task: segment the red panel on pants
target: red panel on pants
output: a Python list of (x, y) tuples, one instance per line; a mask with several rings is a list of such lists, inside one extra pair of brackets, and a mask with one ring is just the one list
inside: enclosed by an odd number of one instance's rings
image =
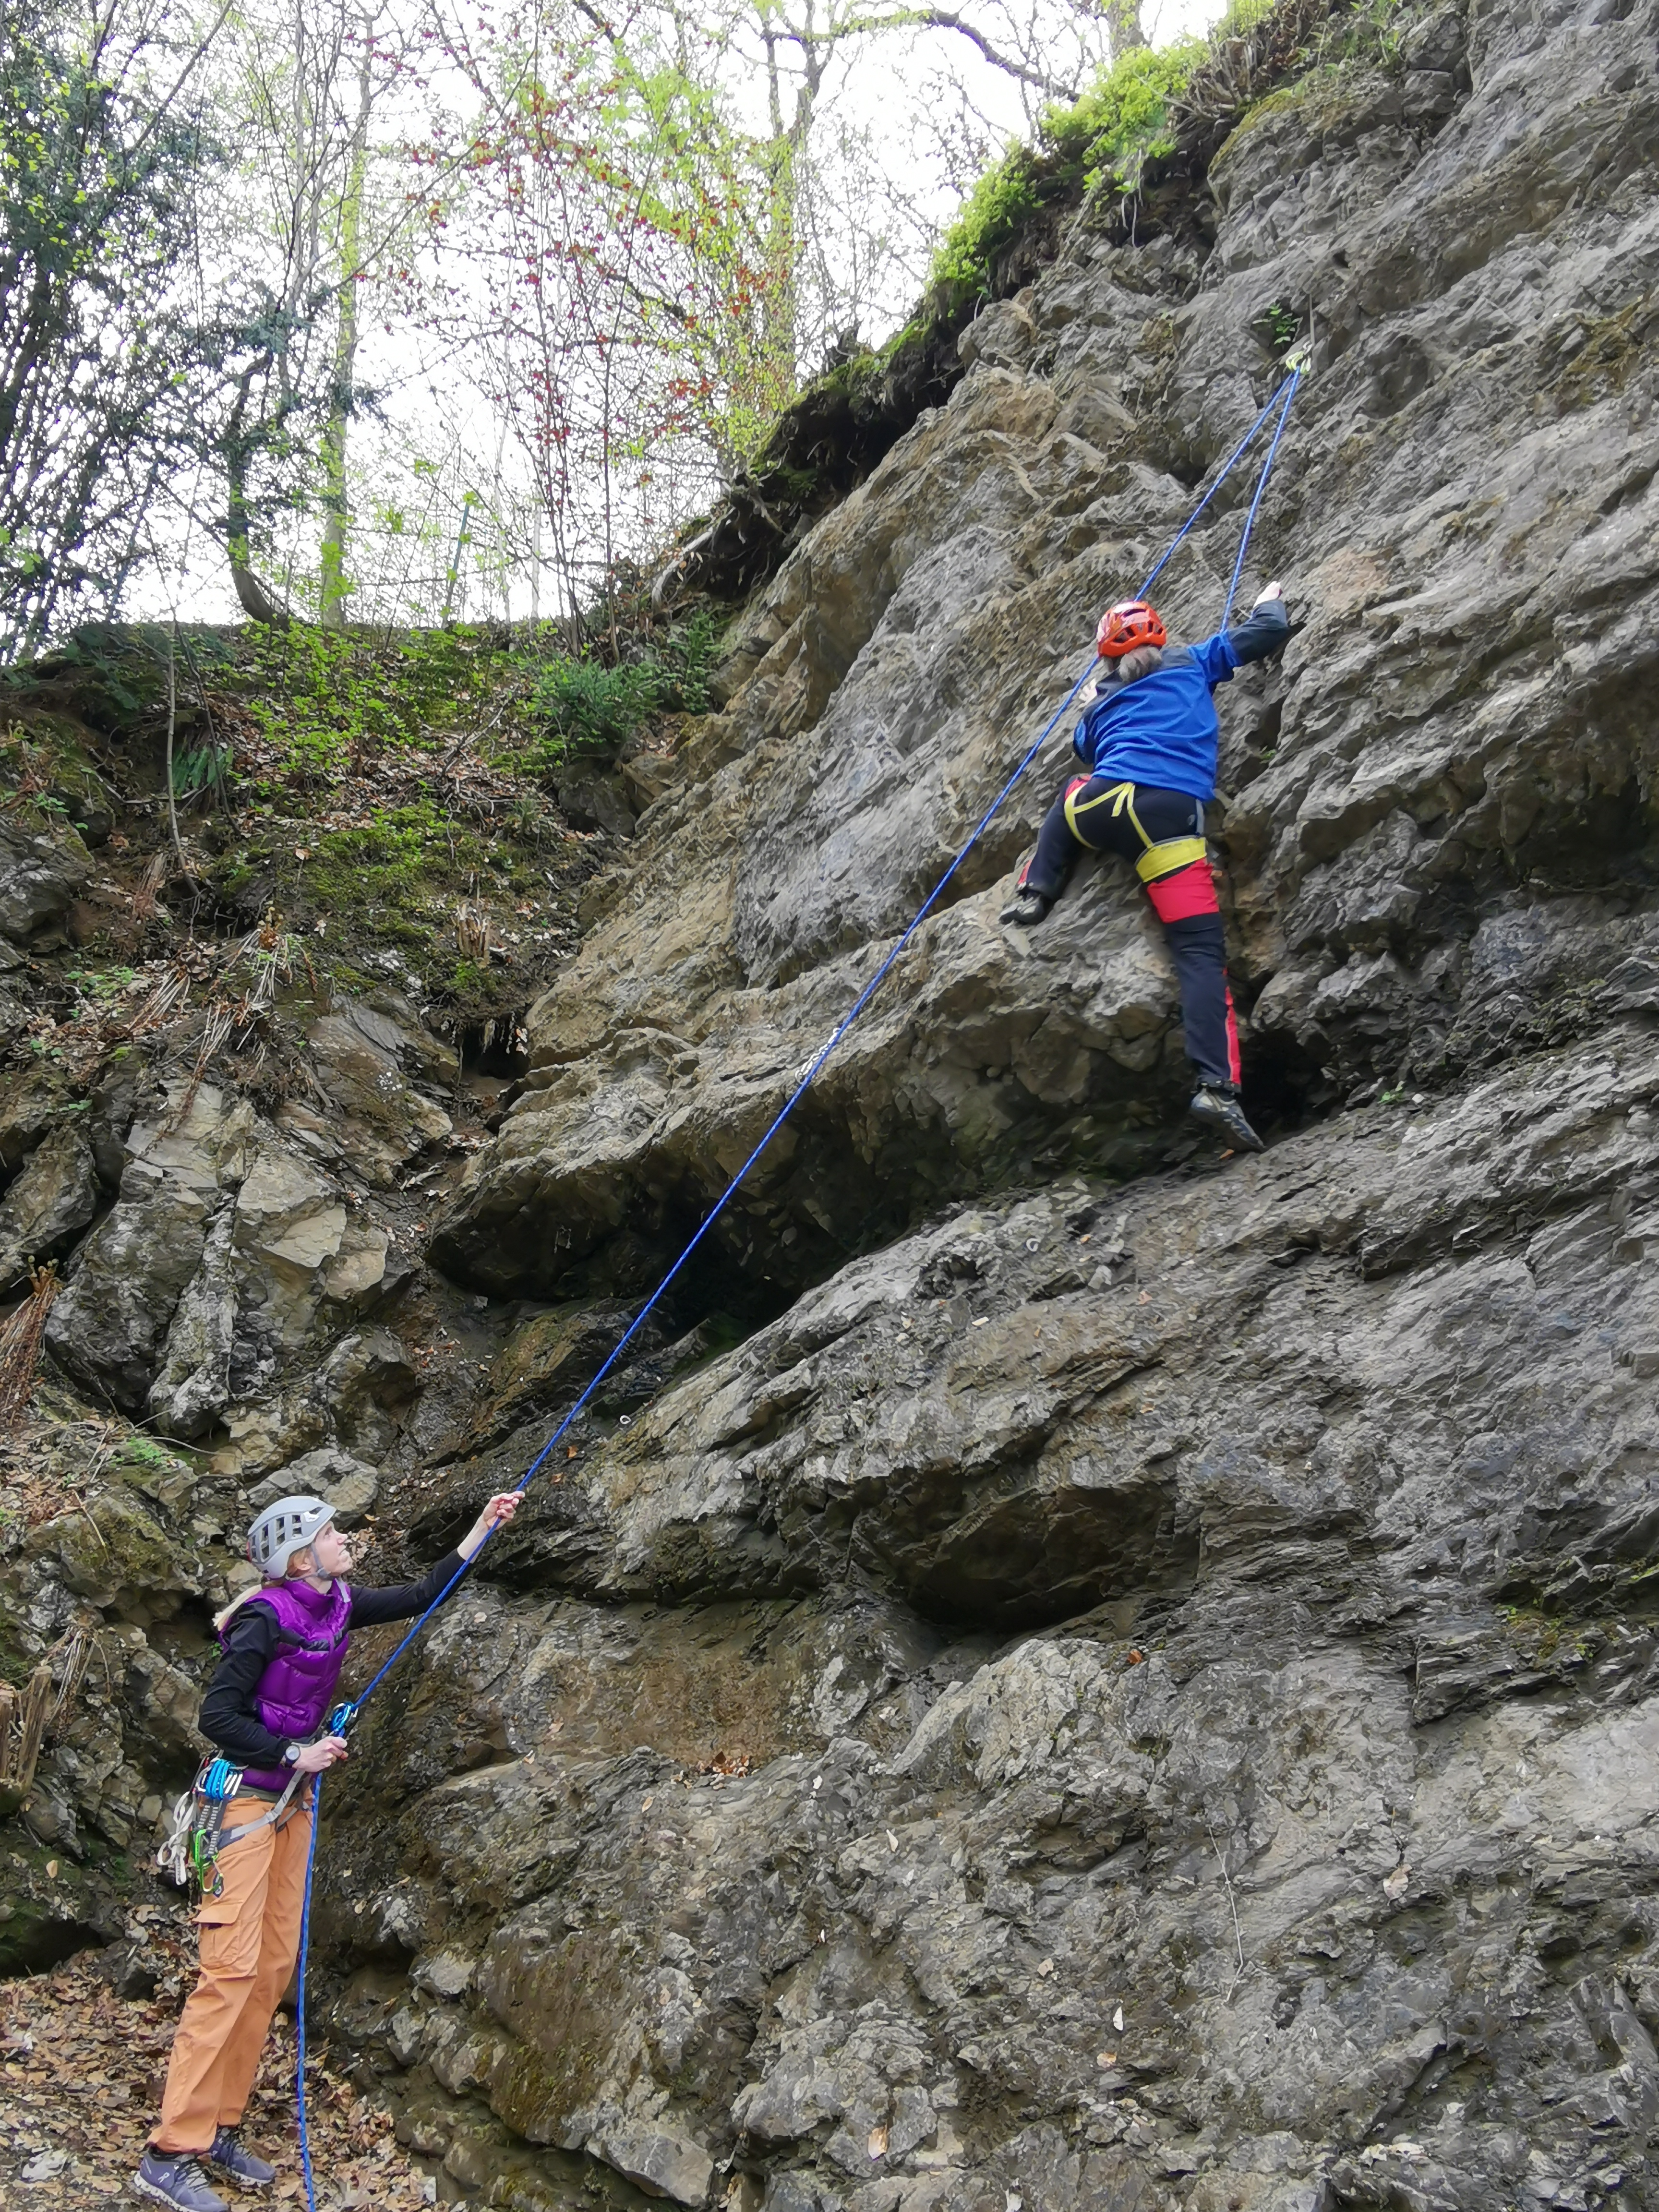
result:
[(1218, 913), (1219, 909), (1213, 878), (1207, 860), (1198, 860), (1146, 884), (1147, 893), (1160, 921), (1168, 923), (1200, 915)]

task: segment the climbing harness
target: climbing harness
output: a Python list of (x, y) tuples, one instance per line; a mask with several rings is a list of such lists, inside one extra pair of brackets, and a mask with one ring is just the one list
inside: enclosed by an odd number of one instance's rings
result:
[[(787, 1098), (680, 1254), (514, 1487), (522, 1495), (597, 1393), (726, 1208), (830, 1057), (862, 1013), (1089, 680), (1101, 656), (1096, 652), (973, 828), (956, 855), (826, 1042), (800, 1070)], [(1306, 348), (1290, 357), (1289, 371), (1155, 563), (1135, 597), (1145, 603), (1152, 586), (1271, 418), (1278, 416), (1247, 514), (1227, 593), (1221, 627), (1226, 628), (1251, 537), (1297, 387), (1309, 369)], [(306, 1869), (298, 1958), (296, 2104), (302, 2168), (308, 2212), (316, 2212), (305, 2088), (307, 1991), (311, 1908), (320, 1820), (322, 1777), (319, 1775), (311, 1797), (312, 1828)], [(397, 1662), (481, 1556), (492, 1530), (411, 1626), (357, 1697), (335, 1708), (325, 1732), (343, 1736)], [(1152, 846), (1144, 860), (1171, 848)], [(1170, 860), (1154, 872), (1183, 864)], [(1202, 854), (1202, 840), (1188, 842)]]
[(228, 1830), (223, 1826), (226, 1810), (243, 1785), (244, 1771), (220, 1756), (205, 1761), (189, 1788), (174, 1802), (168, 1835), (156, 1853), (156, 1864), (179, 1887), (190, 1887), (199, 1899), (216, 1899), (223, 1893), (223, 1880), (217, 1865), (218, 1855), (230, 1845), (276, 1822), (293, 1796), (301, 1778), (297, 1772), (265, 1815)]
[(1064, 803), (1066, 819), (1079, 843), (1086, 847), (1091, 843), (1079, 827), (1079, 817), (1109, 803), (1113, 819), (1127, 815), (1145, 848), (1134, 864), (1139, 878), (1146, 885), (1168, 874), (1207, 859), (1207, 848), (1202, 834), (1161, 841), (1153, 840), (1141, 822), (1134, 805), (1135, 784), (1127, 781), (1119, 783), (1085, 801), (1079, 796), (1092, 779), (1080, 776), (1067, 787)]

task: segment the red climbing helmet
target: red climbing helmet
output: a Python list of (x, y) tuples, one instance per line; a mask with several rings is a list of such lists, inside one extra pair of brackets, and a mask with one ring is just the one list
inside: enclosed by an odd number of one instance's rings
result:
[(1102, 659), (1116, 659), (1142, 647), (1161, 647), (1167, 643), (1167, 633), (1161, 617), (1151, 605), (1143, 601), (1133, 600), (1111, 606), (1102, 617), (1097, 637), (1097, 655)]

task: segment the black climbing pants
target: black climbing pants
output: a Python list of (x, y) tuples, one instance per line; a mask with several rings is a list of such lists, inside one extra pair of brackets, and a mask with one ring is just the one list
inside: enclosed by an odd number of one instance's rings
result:
[(1082, 849), (1111, 853), (1134, 864), (1164, 928), (1176, 967), (1188, 1052), (1204, 1085), (1237, 1085), (1240, 1079), (1238, 1038), (1225, 964), (1224, 927), (1203, 840), (1201, 804), (1185, 793), (1091, 777), (1074, 779), (1056, 800), (1042, 824), (1035, 855), (1022, 876), (1021, 885), (1050, 899), (1058, 898)]

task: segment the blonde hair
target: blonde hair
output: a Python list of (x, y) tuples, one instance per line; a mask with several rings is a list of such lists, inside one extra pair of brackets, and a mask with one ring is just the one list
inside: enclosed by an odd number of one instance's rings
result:
[[(303, 1577), (315, 1571), (314, 1557), (310, 1546), (298, 1547), (290, 1557), (281, 1576), (264, 1576), (259, 1583), (245, 1588), (213, 1617), (213, 1626), (216, 1633), (222, 1633), (239, 1610), (268, 1588), (274, 1587), (287, 1579)], [(303, 1568), (296, 1568), (295, 1562), (302, 1559), (309, 1563)]]

